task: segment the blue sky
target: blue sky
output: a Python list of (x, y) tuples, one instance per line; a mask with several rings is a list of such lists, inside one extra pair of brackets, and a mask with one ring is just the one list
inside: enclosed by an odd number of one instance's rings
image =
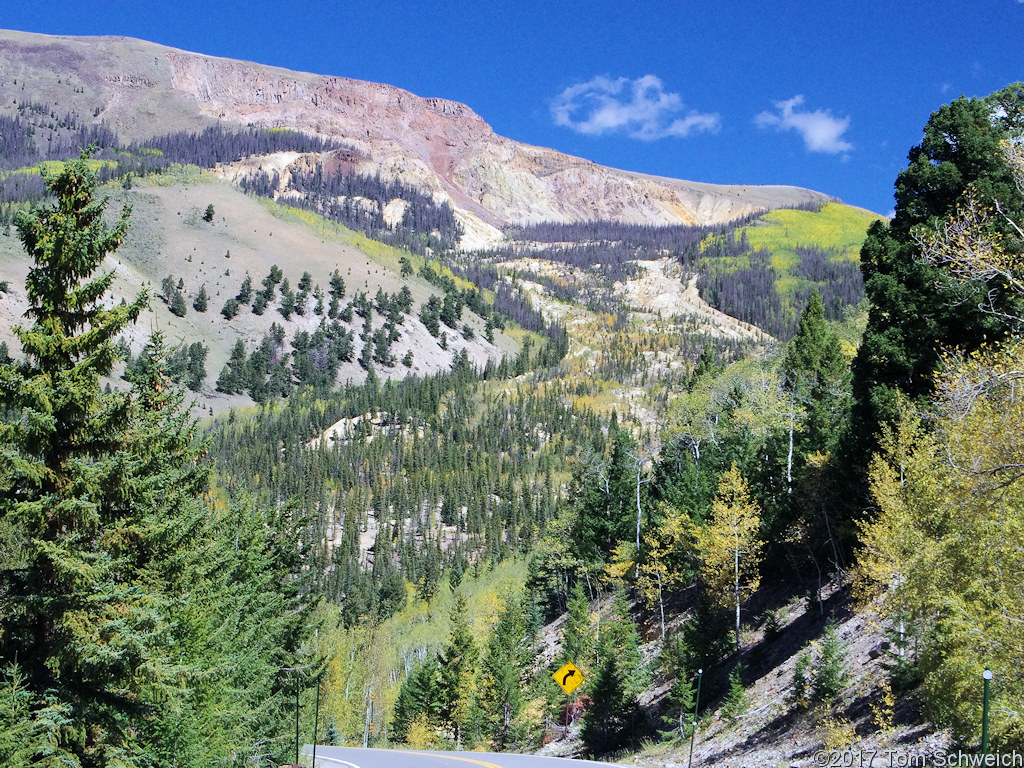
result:
[(791, 184), (813, 188), (882, 214), (892, 209), (892, 184), (931, 111), (959, 95), (981, 96), (1024, 77), (1024, 0), (888, 0), (833, 1), (647, 0), (578, 3), (493, 0), (431, 2), (295, 0), (291, 2), (197, 0), (80, 2), (34, 0), (0, 6), (0, 27), (54, 34), (133, 36), (193, 51), (302, 70), (389, 83), (422, 95), (465, 101), (502, 135), (578, 155), (609, 166), (665, 176), (718, 183)]

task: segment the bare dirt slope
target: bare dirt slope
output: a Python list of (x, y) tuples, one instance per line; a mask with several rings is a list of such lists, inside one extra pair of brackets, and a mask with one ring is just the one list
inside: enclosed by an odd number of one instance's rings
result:
[(82, 120), (109, 123), (125, 140), (141, 139), (175, 130), (196, 129), (215, 123), (295, 129), (341, 140), (352, 148), (345, 155), (353, 170), (404, 180), (452, 202), (478, 245), (496, 237), (496, 225), (545, 221), (611, 220), (655, 224), (720, 223), (756, 211), (826, 200), (820, 193), (794, 187), (721, 186), (654, 177), (607, 168), (545, 148), (526, 145), (497, 135), (469, 106), (441, 98), (423, 98), (389, 85), (284, 70), (262, 65), (195, 54), (127, 38), (51, 36), (5, 31), (0, 32), (0, 110), (13, 112), (19, 99), (42, 102), (58, 113), (76, 112)]
[(657, 260), (641, 262), (642, 272), (638, 277), (616, 285), (617, 292), (627, 306), (637, 311), (661, 317), (686, 316), (701, 325), (709, 335), (722, 338), (755, 341), (767, 340), (767, 335), (757, 327), (732, 317), (712, 307), (699, 296), (696, 275), (688, 276), (684, 282), (682, 269), (677, 260), (665, 257)]
[[(855, 611), (847, 588), (834, 581), (823, 586), (822, 602), (795, 596), (776, 609), (778, 628), (768, 634), (764, 620), (751, 619), (743, 632), (741, 650), (704, 675), (701, 700), (702, 714), (690, 756), (690, 739), (653, 739), (633, 753), (614, 757), (616, 763), (650, 768), (719, 767), (738, 768), (836, 766), (891, 766), (928, 765), (952, 746), (950, 734), (928, 724), (909, 698), (886, 699), (886, 637), (871, 611)], [(792, 692), (794, 668), (799, 655), (806, 651), (817, 660), (828, 621), (832, 621), (842, 649), (845, 673), (840, 693), (830, 702), (795, 703)], [(570, 728), (552, 728), (542, 754), (570, 757), (584, 753), (579, 722)], [(726, 677), (738, 660), (742, 663), (746, 703), (737, 717), (728, 716), (725, 707)], [(642, 707), (652, 719), (660, 710), (673, 681), (657, 665), (653, 681), (640, 697)], [(550, 667), (559, 650), (563, 615), (541, 631), (544, 654), (537, 663)], [(645, 660), (655, 659), (662, 650), (658, 621), (652, 619), (644, 627), (646, 638), (640, 653)], [(591, 603), (595, 623), (611, 618), (612, 600), (607, 597)], [(687, 616), (680, 613), (669, 618), (667, 636), (670, 642)]]
[[(372, 300), (379, 288), (392, 295), (408, 285), (413, 296), (413, 312), (399, 329), (402, 336), (391, 348), (397, 360), (413, 350), (414, 362), (410, 370), (400, 363), (377, 371), (382, 378), (402, 378), (409, 372), (424, 375), (449, 368), (455, 354), (464, 348), (475, 364), (517, 351), (517, 342), (497, 331), (493, 345), (484, 341), (484, 323), (466, 309), (462, 320), (475, 330), (475, 339), (468, 341), (449, 329), (448, 349), (444, 351), (417, 318), (420, 304), (441, 291), (415, 276), (402, 280), (396, 260), (380, 255), (370, 255), (353, 245), (345, 229), (325, 223), (317, 230), (271, 203), (245, 195), (230, 184), (205, 174), (165, 185), (167, 176), (137, 183), (126, 195), (133, 208), (128, 240), (106, 263), (117, 275), (112, 294), (113, 301), (135, 296), (144, 286), (151, 295), (150, 309), (126, 335), (134, 352), (139, 352), (152, 330), (161, 330), (170, 344), (201, 342), (211, 349), (206, 365), (209, 377), (199, 405), (217, 411), (248, 401), (214, 392), (214, 383), (238, 339), (251, 351), (276, 323), (284, 328), (288, 340), (298, 331), (314, 331), (322, 320), (309, 309), (304, 316), (293, 315), (287, 321), (273, 305), (261, 317), (244, 308), (229, 322), (219, 313), (226, 300), (237, 293), (247, 272), (257, 288), (274, 263), (280, 267), (294, 290), (304, 271), (309, 271), (315, 284), (327, 291), (330, 275), (336, 268), (346, 282), (346, 301), (361, 290)], [(8, 281), (12, 292), (0, 296), (0, 340), (18, 350), (11, 327), (20, 322), (27, 306), (23, 285), (30, 263), (13, 229), (6, 236), (0, 232), (0, 281)], [(188, 310), (183, 318), (175, 317), (157, 295), (167, 275), (183, 281)], [(343, 363), (338, 380), (362, 381), (366, 373), (356, 362)], [(203, 285), (209, 296), (209, 308), (204, 314), (194, 310), (191, 303)], [(116, 215), (126, 198), (119, 189), (108, 202), (108, 215)], [(358, 352), (361, 319), (356, 316), (347, 326), (355, 332)], [(207, 223), (202, 217), (208, 205), (214, 205), (215, 219)], [(381, 326), (381, 319), (374, 315), (374, 328)]]

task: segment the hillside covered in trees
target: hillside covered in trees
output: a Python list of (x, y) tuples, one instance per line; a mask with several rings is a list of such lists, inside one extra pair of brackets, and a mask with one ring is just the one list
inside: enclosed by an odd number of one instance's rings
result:
[[(0, 756), (5, 765), (273, 765), (294, 759), (294, 728), (318, 743), (531, 751), (560, 744), (570, 753), (606, 756), (644, 749), (678, 757), (696, 740), (700, 759), (751, 754), (770, 742), (781, 760), (940, 729), (944, 745), (973, 750), (980, 739), (979, 679), (993, 671), (988, 743), (1001, 751), (1024, 748), (1019, 627), (1022, 613), (1018, 370), (1024, 206), (1020, 84), (983, 99), (960, 99), (934, 112), (897, 183), (896, 217), (884, 222), (836, 204), (775, 211), (711, 228), (549, 224), (510, 230), (507, 247), (473, 255), (452, 250), (459, 226), (444, 206), (399, 184), (311, 167), (307, 175), (242, 177), (250, 195), (302, 194), (287, 216), (384, 240), (391, 287), (373, 292), (344, 273), (231, 275), (231, 291), (192, 290), (175, 274), (123, 302), (109, 301), (116, 276), (104, 258), (121, 250), (136, 212), (104, 210), (102, 194), (181, 172), (172, 162), (205, 166), (310, 146), (317, 138), (278, 132), (180, 134), (124, 148), (111, 136), (78, 159), (48, 163), (40, 181), (14, 187), (26, 163), (64, 159), (79, 130), (70, 116), (45, 151), (25, 122), (6, 162), (4, 211), (32, 264), (23, 288), (29, 312), (15, 335), (20, 348), (0, 349)], [(225, 324), (269, 315), (256, 346), (239, 340), (218, 373), (205, 371), (203, 344), (173, 346), (156, 330), (140, 345), (127, 339), (150, 301), (172, 314), (218, 312)], [(405, 337), (456, 346), (443, 370), (418, 374), (391, 348)], [(188, 389), (236, 398), (237, 406), (200, 424), (188, 407)], [(572, 660), (586, 680), (568, 701), (550, 674)], [(470, 345), (506, 332), (518, 343), (473, 363)], [(854, 623), (877, 640), (870, 659), (852, 653)], [(360, 382), (337, 380), (345, 362), (363, 370)], [(397, 224), (382, 213), (397, 198), (406, 203)], [(188, 227), (215, 225), (214, 204), (207, 211)], [(346, 153), (345, 147), (320, 144), (308, 151)]]

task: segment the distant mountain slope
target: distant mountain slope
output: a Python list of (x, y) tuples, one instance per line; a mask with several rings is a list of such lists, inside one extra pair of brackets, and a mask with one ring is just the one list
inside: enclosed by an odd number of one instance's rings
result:
[(197, 130), (216, 123), (295, 129), (342, 141), (353, 149), (343, 159), (352, 171), (400, 179), (452, 202), (475, 246), (498, 236), (496, 227), (509, 223), (602, 220), (657, 224), (708, 224), (724, 222), (757, 211), (826, 201), (822, 193), (789, 186), (725, 186), (661, 178), (611, 169), (548, 149), (526, 145), (498, 136), (469, 106), (439, 98), (422, 98), (392, 86), (305, 73), (185, 52), (143, 41), (110, 37), (65, 37), (0, 30), (0, 113), (13, 114), (20, 100), (49, 106), (55, 115), (74, 111), (82, 120), (108, 124), (124, 141), (148, 138), (176, 130)]
[[(400, 252), (316, 216), (244, 194), (237, 187), (194, 170), (139, 180), (126, 196), (133, 209), (125, 244), (103, 264), (116, 274), (110, 300), (132, 299), (144, 287), (150, 294), (150, 307), (123, 336), (134, 355), (139, 353), (151, 331), (160, 330), (170, 345), (200, 343), (208, 349), (206, 382), (196, 396), (199, 407), (217, 412), (252, 402), (246, 395), (215, 391), (216, 380), (239, 340), (249, 354), (278, 327), (284, 342), (280, 355), (290, 360), (292, 342), (299, 333), (311, 334), (333, 322), (327, 311), (332, 271), (337, 270), (346, 285), (342, 309), (361, 293), (372, 303), (380, 290), (391, 297), (408, 288), (413, 308), (397, 325), (398, 336), (390, 347), (391, 365), (371, 364), (380, 379), (432, 374), (449, 369), (463, 350), (476, 367), (519, 351), (517, 340), (496, 328), (493, 343), (485, 341), (485, 322), (466, 307), (456, 325), (473, 329), (472, 337), (442, 324), (443, 338), (430, 334), (418, 316), (429, 297), (446, 295), (417, 274), (400, 275)], [(0, 293), (0, 341), (16, 354), (20, 348), (11, 328), (26, 324), (25, 276), (32, 264), (13, 228), (0, 228), (0, 283), (8, 282), (8, 293)], [(294, 291), (308, 271), (313, 287), (303, 312), (281, 313), (282, 282), (263, 314), (257, 315), (249, 304), (242, 303), (229, 321), (221, 312), (226, 302), (237, 295), (248, 274), (257, 292), (274, 265)], [(352, 336), (353, 354), (338, 365), (337, 383), (362, 382), (368, 373), (358, 362), (365, 322), (357, 312), (339, 325)], [(175, 316), (163, 294), (162, 282), (170, 276), (186, 301), (183, 316)], [(108, 203), (108, 216), (117, 212), (125, 198), (119, 190)], [(198, 311), (193, 304), (202, 288), (209, 298), (206, 311)], [(379, 330), (386, 320), (375, 307), (370, 313), (374, 330)], [(316, 313), (314, 292), (322, 292), (324, 309)], [(208, 205), (216, 212), (209, 222), (202, 217)], [(400, 362), (407, 353), (413, 353), (408, 366)], [(423, 259), (409, 255), (420, 266)]]

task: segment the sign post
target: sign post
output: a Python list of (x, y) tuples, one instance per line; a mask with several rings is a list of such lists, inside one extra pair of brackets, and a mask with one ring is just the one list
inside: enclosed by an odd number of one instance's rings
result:
[(320, 693), (320, 679), (318, 676), (317, 681), (316, 699), (314, 723), (312, 754), (312, 768), (315, 768), (316, 764), (316, 755), (317, 739)]
[(567, 716), (571, 711), (571, 694), (583, 683), (583, 677), (582, 673), (574, 663), (570, 661), (565, 664), (557, 671), (551, 675), (555, 681), (563, 690), (567, 696)]
[(993, 677), (993, 673), (989, 669), (985, 669), (983, 673), (984, 687), (983, 700), (982, 734), (981, 749), (981, 755), (988, 755), (988, 731), (989, 709), (990, 683)]
[(702, 668), (698, 670), (698, 683), (695, 701), (695, 707), (692, 725), (691, 740), (688, 764), (688, 768), (691, 768), (693, 751), (696, 729), (698, 722), (698, 718), (700, 694), (703, 670)]

